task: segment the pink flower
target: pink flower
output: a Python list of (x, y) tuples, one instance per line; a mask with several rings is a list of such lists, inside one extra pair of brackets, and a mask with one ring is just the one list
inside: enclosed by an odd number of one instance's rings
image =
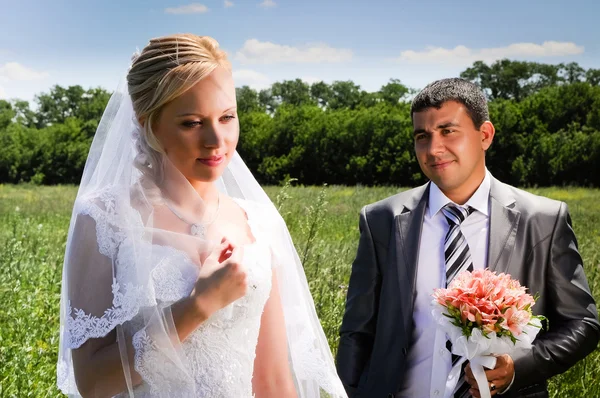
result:
[(484, 323), (482, 328), (483, 332), (488, 333), (496, 332), (499, 331), (497, 325), (496, 321), (494, 320), (493, 322), (485, 323)]
[(531, 314), (527, 311), (520, 310), (515, 307), (510, 307), (504, 314), (504, 319), (501, 324), (502, 329), (510, 330), (513, 336), (517, 337), (522, 333), (522, 329), (528, 324), (531, 319)]
[(518, 308), (522, 310), (526, 307), (529, 306), (529, 308), (535, 304), (535, 300), (534, 299), (531, 295), (527, 294), (522, 294), (519, 298), (517, 305)]
[(482, 315), (478, 308), (468, 303), (464, 303), (460, 305), (461, 316), (461, 320), (465, 325), (467, 320), (474, 323), (481, 324), (482, 319)]
[(433, 296), (437, 303), (447, 308), (447, 314), (468, 329), (462, 329), (468, 336), (473, 328), (478, 328), (485, 333), (495, 332), (517, 336), (522, 333), (523, 328), (529, 323), (532, 317), (531, 308), (535, 303), (535, 299), (526, 292), (526, 288), (520, 285), (519, 281), (512, 279), (510, 275), (502, 273), (498, 274), (486, 269), (479, 269), (471, 272), (465, 271), (456, 276), (446, 289), (435, 289)]

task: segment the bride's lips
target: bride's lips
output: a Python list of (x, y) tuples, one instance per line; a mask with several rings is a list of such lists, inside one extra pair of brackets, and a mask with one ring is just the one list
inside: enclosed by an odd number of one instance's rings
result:
[(211, 156), (213, 157), (203, 158), (198, 158), (197, 160), (201, 163), (207, 166), (211, 167), (215, 167), (219, 165), (224, 161), (225, 157), (223, 156)]

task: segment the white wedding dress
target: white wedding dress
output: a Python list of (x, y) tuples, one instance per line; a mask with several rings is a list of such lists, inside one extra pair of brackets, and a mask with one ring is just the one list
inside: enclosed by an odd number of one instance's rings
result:
[[(144, 311), (137, 313), (145, 304), (167, 306), (190, 294), (198, 277), (199, 268), (185, 252), (169, 246), (152, 245), (144, 248), (134, 248), (129, 245), (132, 240), (120, 236), (118, 228), (106, 216), (106, 208), (113, 208), (115, 217), (131, 220), (140, 219), (138, 214), (124, 214), (114, 202), (110, 191), (80, 204), (80, 214), (94, 217), (98, 236), (105, 237), (98, 242), (101, 254), (117, 257), (116, 280), (112, 287), (114, 298), (110, 312), (113, 316), (94, 317), (79, 309), (69, 308), (69, 313), (74, 316), (68, 324), (71, 349), (80, 346), (87, 338), (104, 335), (131, 314), (138, 313), (122, 325), (128, 335), (132, 335), (135, 352), (135, 370), (143, 377), (143, 383), (134, 388), (135, 397), (166, 396), (179, 397), (187, 395), (178, 389), (178, 385), (185, 382), (185, 375), (176, 373), (180, 370), (169, 356), (156, 347), (156, 343), (144, 327)], [(248, 273), (248, 291), (245, 296), (215, 313), (181, 343), (181, 348), (187, 361), (186, 365), (194, 380), (196, 397), (252, 397), (252, 378), (262, 312), (270, 293), (272, 284), (272, 254), (269, 244), (268, 231), (264, 229), (270, 216), (267, 209), (245, 200), (235, 199), (246, 213), (250, 229), (255, 241), (244, 247), (243, 263)], [(145, 287), (151, 292), (144, 292), (140, 286), (122, 285), (118, 280), (131, 280), (127, 257), (139, 249), (152, 252), (153, 266), (149, 284)], [(118, 396), (127, 397), (127, 393)]]

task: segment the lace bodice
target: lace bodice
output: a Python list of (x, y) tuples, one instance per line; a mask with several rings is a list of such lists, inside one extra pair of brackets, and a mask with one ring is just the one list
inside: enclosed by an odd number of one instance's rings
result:
[[(244, 253), (244, 264), (247, 268), (249, 289), (247, 294), (227, 307), (215, 313), (187, 338), (182, 344), (195, 385), (197, 397), (252, 397), (252, 378), (256, 347), (259, 333), (261, 316), (271, 288), (271, 264), (268, 246), (259, 241), (246, 247)], [(151, 396), (158, 392), (167, 393), (171, 396), (180, 396), (176, 388), (180, 375), (164, 374), (169, 367), (164, 365), (168, 358), (164, 358), (160, 351), (155, 350), (152, 338), (142, 329), (135, 334), (133, 340), (135, 351), (135, 369), (144, 379), (144, 385), (137, 387), (136, 396)], [(180, 299), (169, 292), (184, 292), (189, 295), (195, 281), (194, 275), (190, 274), (175, 281), (173, 277), (166, 279), (173, 289), (164, 288), (171, 299)], [(168, 275), (172, 267), (166, 266), (158, 272), (162, 275)], [(160, 278), (156, 278), (158, 287)], [(135, 321), (130, 324), (135, 328)], [(171, 273), (179, 276), (181, 273)]]

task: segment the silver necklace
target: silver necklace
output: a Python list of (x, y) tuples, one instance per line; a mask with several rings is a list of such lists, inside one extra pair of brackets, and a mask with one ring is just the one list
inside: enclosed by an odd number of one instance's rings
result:
[(190, 234), (194, 236), (198, 236), (203, 237), (205, 236), (206, 228), (216, 220), (220, 209), (220, 192), (218, 192), (217, 204), (217, 208), (214, 215), (213, 219), (209, 222), (203, 223), (194, 223), (190, 222), (183, 217), (170, 205), (168, 200), (165, 200), (165, 203), (169, 210), (182, 221), (190, 226)]

